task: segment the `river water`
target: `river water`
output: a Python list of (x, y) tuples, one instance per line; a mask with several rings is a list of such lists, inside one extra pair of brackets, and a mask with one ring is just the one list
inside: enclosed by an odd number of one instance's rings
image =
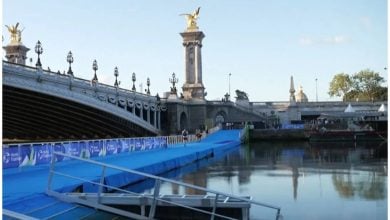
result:
[[(240, 148), (227, 153), (220, 158), (194, 164), (166, 174), (164, 176), (188, 183), (232, 194), (244, 196), (252, 196), (254, 200), (281, 207), (282, 219), (352, 219), (356, 220), (363, 219), (387, 219), (387, 143), (369, 143), (365, 144), (339, 143), (311, 144), (307, 142), (256, 142), (240, 146)], [(253, 206), (250, 211), (252, 219), (275, 219), (276, 214), (274, 210)], [(186, 190), (171, 184), (165, 183), (161, 189), (161, 193), (199, 194), (203, 192)], [(148, 189), (147, 184), (143, 183), (143, 189), (138, 191), (152, 192), (152, 189)]]

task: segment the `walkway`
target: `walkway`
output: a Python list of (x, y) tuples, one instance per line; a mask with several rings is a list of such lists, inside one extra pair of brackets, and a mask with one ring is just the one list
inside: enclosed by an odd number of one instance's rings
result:
[[(49, 169), (49, 165), (40, 165), (42, 166), (15, 168), (3, 170), (3, 208), (40, 218), (77, 218), (90, 215), (97, 211), (92, 209), (58, 201), (45, 195), (47, 184)], [(239, 130), (225, 130), (214, 133), (200, 142), (188, 144), (184, 148), (183, 144), (179, 144), (171, 148), (155, 150), (143, 152), (134, 152), (105, 157), (97, 158), (96, 160), (106, 163), (130, 169), (134, 169), (156, 175), (191, 163), (202, 158), (219, 154), (227, 149), (239, 146)], [(96, 167), (76, 161), (67, 161), (56, 164), (56, 170), (60, 170), (63, 172), (70, 172), (74, 175), (92, 180), (96, 180), (102, 171)], [(81, 185), (84, 191), (93, 191), (97, 189), (89, 184), (84, 184), (75, 180), (64, 179), (56, 176), (53, 183), (53, 188), (57, 190), (64, 191), (74, 190)], [(106, 181), (115, 182), (116, 185), (122, 186), (136, 180), (120, 174), (115, 171), (108, 171)], [(50, 207), (50, 209), (42, 209), (42, 207)], [(47, 210), (51, 210), (49, 214)]]

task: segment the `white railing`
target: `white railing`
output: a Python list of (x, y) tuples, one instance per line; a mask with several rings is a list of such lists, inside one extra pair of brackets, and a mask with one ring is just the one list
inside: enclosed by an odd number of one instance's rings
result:
[[(217, 217), (225, 219), (235, 219), (225, 215), (219, 214), (216, 211), (219, 206), (219, 198), (224, 197), (228, 200), (230, 198), (253, 205), (274, 209), (276, 212), (276, 219), (278, 220), (281, 216), (280, 214), (281, 208), (268, 204), (259, 202), (249, 199), (205, 188), (153, 175), (137, 171), (95, 161), (72, 156), (67, 154), (57, 152), (53, 152), (48, 179), (47, 194), (68, 202), (74, 202), (111, 212), (137, 219), (154, 219), (156, 210), (157, 202), (161, 202), (183, 208), (210, 215), (211, 219)], [(208, 195), (214, 195), (214, 200), (212, 206), (212, 211), (207, 211), (174, 201), (164, 199), (164, 197), (160, 195), (160, 185), (165, 182), (188, 188), (205, 192)], [(105, 205), (101, 203), (101, 197), (104, 189), (111, 191), (116, 191), (130, 195), (134, 195), (153, 200), (147, 217), (145, 213), (140, 214), (126, 211)], [(114, 170), (133, 175), (140, 176), (145, 179), (153, 179), (155, 182), (153, 195), (142, 194), (123, 189), (105, 184), (106, 173), (107, 169)], [(56, 175), (77, 180), (83, 182), (91, 183), (98, 186), (97, 198), (97, 202), (89, 202), (83, 199), (72, 197), (62, 193), (60, 193), (52, 189), (52, 183)], [(97, 181), (93, 181), (80, 177), (73, 176), (67, 172), (65, 173), (55, 170), (56, 159), (52, 159), (57, 156), (66, 157), (86, 163), (95, 165), (101, 168), (100, 177)]]
[[(6, 209), (3, 208), (2, 210), (3, 216), (5, 216), (9, 218), (9, 219), (13, 219), (30, 220), (38, 220), (38, 218), (36, 218), (29, 216), (16, 212)], [(5, 219), (7, 219), (6, 217)]]
[(222, 129), (222, 126), (220, 125), (218, 125), (214, 127), (209, 129), (208, 132), (210, 134), (214, 133)]
[(168, 147), (173, 147), (173, 145), (188, 143), (197, 142), (205, 138), (209, 135), (218, 131), (222, 128), (219, 125), (207, 130), (209, 131), (208, 132), (207, 134), (206, 131), (201, 132), (201, 136), (198, 138), (196, 135), (196, 134), (187, 135), (187, 139), (185, 142), (182, 135), (176, 135), (166, 136), (167, 138)]

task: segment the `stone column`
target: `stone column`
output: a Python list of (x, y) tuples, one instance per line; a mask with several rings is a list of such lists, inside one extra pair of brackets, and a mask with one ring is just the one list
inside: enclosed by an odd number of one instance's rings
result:
[(294, 85), (293, 76), (291, 76), (290, 81), (290, 91), (289, 89), (290, 95), (290, 105), (295, 105), (296, 103), (295, 96), (295, 92)]
[(201, 54), (202, 40), (205, 36), (202, 31), (194, 30), (188, 30), (180, 34), (183, 38), (183, 44), (185, 51), (185, 80), (184, 84), (182, 88), (184, 97), (186, 100), (197, 99), (204, 100), (205, 96), (204, 90), (205, 90), (202, 80), (202, 65), (201, 58), (202, 60)]
[(30, 49), (26, 47), (21, 43), (17, 43), (19, 44), (9, 44), (2, 48), (6, 51), (6, 55), (5, 56), (8, 62), (16, 63), (17, 64), (26, 65), (27, 53)]
[(147, 121), (149, 125), (150, 123), (150, 105), (149, 108), (147, 110)]
[[(153, 124), (155, 128), (157, 128), (157, 119), (156, 116), (158, 115), (156, 114), (157, 109), (154, 110), (153, 113), (154, 114), (154, 124)], [(157, 108), (157, 107), (156, 107)]]
[(11, 25), (9, 28), (7, 25), (8, 30), (10, 33), (10, 43), (6, 46), (2, 48), (7, 52), (5, 56), (8, 62), (17, 63), (17, 64), (26, 65), (27, 53), (30, 49), (23, 45), (22, 41), (22, 37), (21, 35), (23, 30), (18, 29), (19, 22), (14, 26)]
[(161, 116), (160, 118), (161, 114), (161, 113), (158, 109), (157, 114), (156, 121), (157, 129), (160, 129), (161, 121)]
[(144, 107), (142, 101), (141, 104), (140, 113), (140, 117), (143, 121), (143, 111)]

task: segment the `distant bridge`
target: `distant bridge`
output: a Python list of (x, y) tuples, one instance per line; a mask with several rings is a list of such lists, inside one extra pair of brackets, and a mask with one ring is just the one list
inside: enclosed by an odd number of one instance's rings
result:
[(13, 63), (3, 61), (3, 139), (72, 139), (139, 136), (154, 135), (159, 134), (161, 130), (161, 113), (165, 108), (156, 97), (98, 83), (94, 84), (87, 80)]
[(310, 120), (314, 119), (318, 117), (323, 113), (343, 113), (349, 104), (357, 112), (378, 112), (379, 108), (384, 105), (386, 110), (383, 114), (387, 115), (387, 101), (363, 102), (340, 102), (342, 101), (324, 102), (299, 102), (292, 104), (289, 102), (252, 102), (248, 103), (247, 108), (255, 112), (268, 116), (274, 114), (280, 116), (281, 123), (285, 124), (295, 120)]

